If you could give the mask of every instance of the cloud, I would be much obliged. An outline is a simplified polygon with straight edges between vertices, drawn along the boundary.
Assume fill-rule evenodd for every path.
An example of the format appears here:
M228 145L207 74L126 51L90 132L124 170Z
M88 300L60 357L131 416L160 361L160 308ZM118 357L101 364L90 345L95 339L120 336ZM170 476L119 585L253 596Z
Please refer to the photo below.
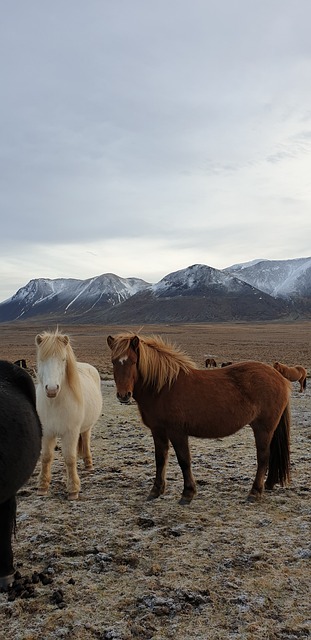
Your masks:
M222 266L258 257L287 258L304 255L310 216L309 164L311 126L310 45L309 29L311 6L307 0L295 5L289 0L254 2L247 0L192 1L185 0L151 3L140 0L102 0L55 2L48 4L35 0L26 3L19 1L3 5L0 28L1 81L2 85L1 119L3 132L0 151L1 271L2 296L14 293L19 284L29 277L49 277L50 272L83 279L100 272L113 271L121 275L149 276L155 282L167 272L197 261ZM92 263L88 250L100 257ZM278 244L282 219L282 248Z

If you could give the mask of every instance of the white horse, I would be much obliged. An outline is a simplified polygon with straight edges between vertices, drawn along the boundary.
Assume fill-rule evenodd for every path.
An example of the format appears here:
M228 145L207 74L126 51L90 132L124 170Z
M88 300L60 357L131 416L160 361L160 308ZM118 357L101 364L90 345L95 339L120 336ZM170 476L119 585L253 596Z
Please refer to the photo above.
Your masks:
M68 499L73 500L79 499L80 481L77 471L77 459L78 453L83 458L86 471L92 471L93 465L90 443L91 430L99 418L102 408L102 397L100 376L96 368L87 363L77 362L71 345L69 336L61 333L58 329L54 332L44 332L36 336L35 341L37 349L37 376L36 397L37 411L41 420L43 433L42 442L41 465L38 489L39 495L46 495L51 481L51 468L57 436L61 439L62 450L67 470L67 483Z

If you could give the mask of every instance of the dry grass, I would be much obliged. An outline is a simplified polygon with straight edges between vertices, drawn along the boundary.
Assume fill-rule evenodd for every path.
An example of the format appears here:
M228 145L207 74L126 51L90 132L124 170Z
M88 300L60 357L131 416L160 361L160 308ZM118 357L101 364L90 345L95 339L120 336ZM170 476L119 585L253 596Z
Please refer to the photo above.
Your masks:
M292 481L288 489L277 488L256 504L245 502L255 471L255 448L251 430L246 428L234 437L213 441L191 440L193 467L199 493L190 506L182 507L177 503L182 489L182 475L172 453L169 460L167 494L154 502L145 501L154 477L153 443L149 432L141 423L135 405L123 407L117 403L106 336L122 331L124 327L64 327L72 336L76 356L98 366L103 378L103 414L94 430L92 441L95 472L89 476L79 467L83 490L77 503L66 500L64 465L60 451L56 451L50 495L43 499L36 495L38 468L29 482L18 494L18 527L14 550L16 564L23 575L46 570L53 583L35 585L35 597L8 601L8 594L0 594L0 627L7 636L16 640L51 640L57 638L116 640L195 640L291 640L310 637L311 618L310 613L310 469L311 405L310 378L304 395L298 392L298 383L293 384ZM213 355L217 361L255 359L271 363L275 360L302 365L310 370L310 324L274 325L203 325L144 327L141 334L160 333L179 345L202 367L206 355ZM14 359L25 357L30 367L35 365L34 335L39 331L53 327L1 325L2 358ZM61 589L63 594L62 602L56 605L52 594Z

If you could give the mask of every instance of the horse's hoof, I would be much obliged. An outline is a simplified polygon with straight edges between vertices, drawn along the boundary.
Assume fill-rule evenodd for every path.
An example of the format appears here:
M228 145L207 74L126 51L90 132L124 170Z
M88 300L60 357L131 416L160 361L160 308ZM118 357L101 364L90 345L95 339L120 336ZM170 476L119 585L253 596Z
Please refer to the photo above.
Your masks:
M48 490L42 489L38 489L37 494L37 495L42 496L46 496L48 494Z
M164 495L166 487L164 484L161 488L157 487L158 486L153 486L147 498L148 502L149 501L159 498L162 495Z
M90 466L85 466L85 471L89 473L93 472L94 470L94 469L93 465L88 465Z
M255 503L256 502L261 499L261 494L257 493L259 494L249 494L247 497L247 502Z
M271 492L272 490L273 492L274 485L269 485L265 484L265 491Z
M68 500L78 500L79 496L79 492L73 492L68 494Z
M151 501L156 499L161 495L158 493L156 494L152 492L151 491L147 497L147 501Z
M182 496L179 501L179 504L182 505L189 505L191 502L193 498L193 496L191 497Z

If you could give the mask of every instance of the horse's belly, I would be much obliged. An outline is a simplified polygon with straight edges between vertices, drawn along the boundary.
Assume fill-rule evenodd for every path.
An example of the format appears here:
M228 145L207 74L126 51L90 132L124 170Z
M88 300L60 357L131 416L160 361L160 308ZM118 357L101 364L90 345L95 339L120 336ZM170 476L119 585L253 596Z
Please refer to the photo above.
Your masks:
M199 438L206 438L210 439L221 438L227 437L235 433L244 427L248 423L237 423L225 421L224 423L219 424L215 426L207 424L208 425L201 425L196 428L192 428L190 433L188 430L188 435Z
M168 434L181 433L188 436L199 438L205 438L209 439L226 437L235 433L250 423L253 417L253 412L249 411L243 413L243 415L236 416L229 412L223 416L221 411L213 414L212 410L209 415L201 415L198 413L195 417L192 415L187 415L187 412L181 412L175 411L174 414L165 416L154 425L152 420L144 420L145 424L151 427L152 430L160 424L164 427Z
M85 393L84 404L84 415L82 423L81 432L88 429L96 423L100 416L102 411L103 399L101 389L93 386L90 390L90 393Z

